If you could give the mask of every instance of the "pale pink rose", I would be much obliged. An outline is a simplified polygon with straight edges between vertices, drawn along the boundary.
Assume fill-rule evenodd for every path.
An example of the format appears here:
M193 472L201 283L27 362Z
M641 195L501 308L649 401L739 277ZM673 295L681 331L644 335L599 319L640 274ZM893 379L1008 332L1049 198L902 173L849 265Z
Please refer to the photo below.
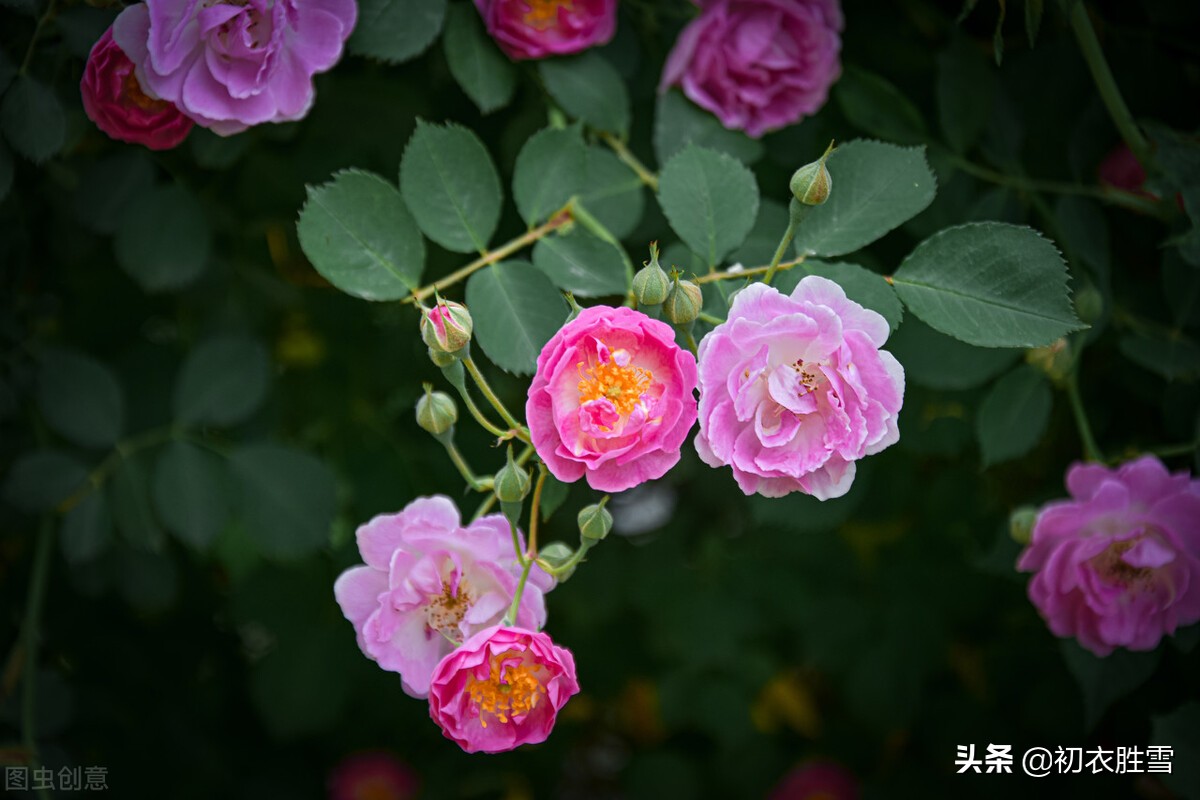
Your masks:
M538 59L549 56L573 53L608 42L613 36L616 24L617 0L475 0L475 4L484 21L488 32L504 52L513 60Z
M1150 650L1179 627L1200 622L1200 483L1185 472L1170 474L1158 459L1147 454L1114 470L1098 464L1075 464L1067 471L1066 484L1072 499L1048 503L1038 514L1030 543L1017 562L1019 570L1036 573L1029 585L1029 596L1056 636L1076 638L1081 645L1102 658L1119 646L1134 650Z
M428 695L430 676L438 662L457 645L477 632L498 624L511 604L521 570L514 553L510 525L502 515L488 515L463 528L457 507L448 498L437 496L415 500L399 513L378 516L357 530L357 543L366 565L348 569L335 581L334 592L346 618L354 624L359 647L383 669L399 673L405 692L417 698ZM554 579L536 566L530 572L516 624L537 630L545 623L546 613L543 593L554 587Z
M526 415L534 447L555 478L570 483L584 476L593 489L614 493L662 476L680 460L680 449L696 419L696 363L692 354L676 346L673 328L630 308L596 306L587 308L555 334L539 354L536 373L528 392Z
M522 745L542 742L550 735L558 712L579 689L573 657L569 650L556 645L545 633L508 627L495 627L478 633L443 659L434 670L429 695L430 715L447 736L467 752L503 752Z
M826 102L829 89L840 74L839 51L843 17L838 0L703 0L701 15L684 29L668 57L659 90L679 84L688 98L716 115L727 128L742 130L756 138L770 130L790 125L819 110Z
M888 337L889 325L881 315L852 301L834 281L810 275L800 281L789 297L759 282L736 293L727 320L706 335L699 345L700 399L700 432L695 441L700 458L713 467L729 465L743 493L777 497L799 490L823 500L843 496L853 483L856 459L879 452L899 440L897 420L904 393L904 369L890 353L879 349Z

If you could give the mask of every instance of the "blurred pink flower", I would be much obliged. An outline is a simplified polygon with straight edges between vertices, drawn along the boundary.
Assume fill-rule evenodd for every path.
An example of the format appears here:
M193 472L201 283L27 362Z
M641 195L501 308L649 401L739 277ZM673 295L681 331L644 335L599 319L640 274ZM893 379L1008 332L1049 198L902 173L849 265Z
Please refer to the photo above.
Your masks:
M385 670L399 672L405 692L418 698L428 695L430 676L438 662L460 642L500 621L512 601L520 572L513 548L510 525L502 515L488 515L463 528L456 505L446 497L438 496L414 500L399 513L379 516L357 530L358 547L366 565L348 569L335 581L334 592L346 618L353 623L361 650ZM554 579L536 566L530 572L516 624L537 630L545 623L546 612L543 593L554 587Z
M366 751L347 756L332 771L328 780L328 800L412 800L418 796L420 779L417 773L407 764L385 751Z
M812 275L800 280L790 297L757 282L736 293L727 320L705 336L699 347L700 397L699 412L700 432L695 441L700 458L713 467L729 465L743 493L777 497L799 490L823 500L845 495L853 482L856 459L877 453L899 440L897 417L904 396L904 369L890 353L879 349L890 334L884 317L847 298L836 282Z
M194 123L170 103L153 97L144 92L137 79L134 64L114 41L111 26L93 46L80 84L83 107L88 117L110 137L125 142L143 145L152 150L164 150L176 147L186 138Z
M767 800L857 800L860 796L858 779L849 771L835 762L822 760L812 760L799 765L785 775L770 793Z
M702 14L684 29L668 57L660 83L660 91L678 83L692 101L715 114L727 128L740 129L755 138L770 130L790 125L819 110L826 102L829 89L840 74L839 52L843 17L838 0L701 0Z
M513 60L538 59L549 56L573 53L608 42L613 36L616 25L617 0L474 0L489 33L504 52Z
M1147 177L1145 171L1129 147L1122 143L1111 150L1100 163L1097 170L1100 182L1120 190L1148 197L1155 197L1143 188Z
M673 328L630 308L588 307L556 333L540 352L535 377L528 391L526 414L532 440L538 454L558 480L573 482L585 476L591 488L608 492L620 491L662 476L680 460L680 449L696 418L696 363L692 354L676 346Z
M431 716L445 734L467 752L503 752L521 745L542 742L550 735L558 712L579 689L573 657L569 650L556 645L545 633L506 627L494 627L478 633L443 659L434 671L429 694Z
M1039 512L1029 545L1017 561L1020 571L1035 572L1028 594L1055 636L1076 638L1081 645L1102 658L1119 646L1134 650L1152 650L1164 636L1200 620L1200 483L1185 472L1170 474L1158 459L1147 454L1114 470L1098 464L1075 464L1067 471L1066 484L1072 499L1050 502Z

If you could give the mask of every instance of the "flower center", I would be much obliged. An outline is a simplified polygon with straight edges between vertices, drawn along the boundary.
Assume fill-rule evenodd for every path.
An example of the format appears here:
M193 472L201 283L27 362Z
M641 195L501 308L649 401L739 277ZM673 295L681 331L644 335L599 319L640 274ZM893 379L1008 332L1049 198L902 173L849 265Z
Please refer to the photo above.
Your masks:
M1121 541L1115 542L1091 560L1091 564L1098 574L1108 582L1126 587L1143 582L1154 574L1154 570L1147 567L1137 567L1129 564L1123 560L1122 555L1136 545L1139 539L1128 539Z
M124 93L128 102L144 110L154 110L167 105L165 101L153 99L144 93L134 71L131 67L129 72L126 76L124 82Z
M486 712L492 715L502 723L508 723L512 717L529 713L535 708L539 697L547 692L536 675L539 665L525 662L521 653L507 651L491 657L488 677L482 681L472 675L466 688L478 711L481 725L487 728Z
M559 9L565 7L569 13L573 10L574 0L525 0L525 4L529 10L525 13L523 18L526 25L541 31L551 28L557 27Z
M805 363L802 359L798 359L791 367L797 374L798 380L800 384L805 390L806 394L815 391L822 382L824 377L819 371L806 368Z
M649 370L631 365L628 351L619 349L612 352L609 358L585 370L581 361L578 365L581 379L578 384L581 404L606 397L622 416L629 414L652 384L653 374Z
M455 592L455 585L451 582L446 582L441 594L430 597L425 607L428 628L456 641L459 636L459 625L472 604L473 599L468 587L460 581Z

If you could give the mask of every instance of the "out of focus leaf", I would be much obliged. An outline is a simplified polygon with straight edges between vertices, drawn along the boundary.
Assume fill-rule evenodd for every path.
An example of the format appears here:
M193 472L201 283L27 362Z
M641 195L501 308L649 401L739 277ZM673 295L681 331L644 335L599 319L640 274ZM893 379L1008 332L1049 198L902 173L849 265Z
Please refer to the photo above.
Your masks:
M204 342L190 351L175 384L174 409L177 421L187 424L209 424L227 427L244 421L260 406L266 395L269 384L270 362L266 349L258 341L240 336L220 336Z
M468 3L450 5L447 11L446 24L443 45L450 70L458 84L481 111L486 114L505 106L510 102L516 87L516 69L486 33L478 11Z
M567 114L581 120L591 127L623 136L630 126L630 103L626 86L619 74L604 57L593 51L588 51L578 55L543 60L538 63L538 68L546 89Z
M177 441L167 445L157 462L153 482L153 499L159 516L168 530L186 544L204 552L209 548L230 518L231 512L231 488L227 482L225 465L218 456L186 442Z
M116 377L107 367L85 354L71 350L55 348L44 351L40 358L38 381L38 406L49 426L74 443L87 447L106 448L114 444L122 433L124 422L124 398Z
M998 380L981 403L976 420L976 428L985 466L1022 456L1035 446L1046 429L1052 405L1052 394L1044 374L1024 364Z
M359 0L358 19L354 31L347 44L351 52L391 63L400 63L416 57L431 45L441 31L446 14L446 0Z
M21 75L14 80L0 103L0 128L15 151L31 161L41 163L59 152L63 145L66 132L66 117L61 103L51 88L25 75Z
M727 129L712 113L695 105L677 89L659 94L655 109L654 134L653 138L655 154L659 164L665 164L676 154L691 144L730 155L749 165L759 160L763 154L763 144L739 131Z
M889 348L905 368L907 381L934 389L959 390L979 386L1004 371L1020 357L1020 351L1006 348L984 348L972 346L938 332L910 316L889 342Z
M212 233L203 209L197 200L179 184L146 189L131 200L117 228L114 244L118 264L147 292L173 291L182 288L196 279L208 264L212 242Z
M111 476L109 484L110 499L117 530L128 544L137 549L155 551L162 549L165 537L152 508L149 482L141 461L123 457Z
M1188 338L1159 336L1141 333L1123 335L1118 344L1121 353L1130 360L1170 381L1180 380L1189 381L1200 377L1200 346Z
M1107 709L1115 702L1145 682L1154 672L1160 660L1162 650L1154 650L1147 652L1135 652L1119 649L1101 659L1072 640L1062 640L1061 645L1063 656L1083 695L1085 710L1085 726L1090 730L1098 723Z
M63 516L59 537L60 545L64 556L71 563L81 563L94 559L111 545L113 524L106 493L99 491L92 491Z
M862 132L881 139L903 145L922 144L929 139L922 113L893 84L881 76L858 67L847 66L833 90L833 95L846 118Z
M310 553L327 543L336 505L334 478L323 462L304 452L273 444L251 444L239 448L230 455L230 464L241 491L240 509L248 532L264 555L280 559L294 559Z
M57 450L37 450L18 457L8 470L4 481L3 498L9 505L28 513L44 512L52 510L82 486L88 475L88 469L73 456Z
M103 234L112 234L116 232L126 209L136 198L150 190L154 182L154 164L144 151L130 148L119 150L98 160L83 173L78 190L73 197L76 216L87 229Z
M963 36L955 36L938 56L937 88L938 116L941 127L951 148L960 153L970 150L985 129L991 115L995 80L993 69L982 54Z
M1194 700L1180 706L1170 713L1153 716L1153 731L1149 744L1171 747L1170 771L1159 776L1166 785L1183 797L1200 797L1200 703Z

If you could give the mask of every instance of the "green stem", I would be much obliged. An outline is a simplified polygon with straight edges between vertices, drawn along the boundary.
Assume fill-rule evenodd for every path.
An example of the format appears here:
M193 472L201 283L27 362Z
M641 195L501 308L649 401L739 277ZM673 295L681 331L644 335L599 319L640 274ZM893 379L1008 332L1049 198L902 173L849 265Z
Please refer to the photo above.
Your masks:
M487 481L477 478L452 440L447 439L443 443L448 455L455 466L474 491L489 491L491 488Z
M544 464L539 464L539 475L533 493L531 505L529 543L526 556L530 561L536 560L538 549L538 534L540 502L543 489L548 473Z
M514 551L518 562L524 568L528 560L521 546L519 534L515 522L509 520L510 529Z
M515 419L492 389L471 357L467 356L461 360L483 395L498 413L511 430L516 432L516 436L523 441L529 442L529 434L526 428Z
M39 530L31 581L27 598L25 618L21 635L25 659L22 692L22 742L29 754L32 767L36 770L40 765L35 734L36 671L41 619L55 533L54 518L48 514L43 516ZM43 789L40 796L49 797Z
M769 285L775 274L786 250L792 241L794 237L796 229L796 224L794 220L789 220L789 223L782 237L775 253L763 279L764 284Z
M698 319L711 325L716 326L724 323L726 320L720 318L706 312L701 312L698 317Z
M740 270L735 272L724 271L711 273L693 278L693 282L700 284L716 281L739 279L744 279L767 273L772 268L768 265ZM804 263L806 256L800 256L794 259L776 264L776 272L782 272Z
M1066 387L1071 407L1083 446L1085 458L1090 461L1103 462L1104 458L1095 440L1083 406L1078 386L1078 379L1077 363L1068 374Z
M25 55L20 66L18 74L22 76L26 74L34 53L36 44L46 23L51 19L56 10L57 4L57 0L51 0L46 10L37 22Z
M60 513L67 513L92 492L102 487L109 476L120 463L142 450L150 448L182 436L183 432L174 426L167 426L142 433L116 443L113 449L98 466L89 473L85 482L74 492L60 503L56 510Z
M1149 143L1138 127L1116 83L1100 45L1084 4L1081 0L1073 3L1069 14L1070 22L1084 58L1103 101L1118 131L1143 168L1148 172L1152 171L1153 154Z
M653 191L658 192L658 177L644 165L627 147L623 141L610 133L601 132L600 137L614 152L622 162L626 164L637 176L641 181Z
M698 346L691 330L690 329L683 332L689 348L693 354L698 356Z
M538 566L553 577L558 578L576 568L586 555L593 545L589 542L583 542L580 545L568 560L557 566L552 566L543 561L539 561Z
M482 413L474 402L465 388L465 386L457 387L460 396L468 410L477 423L494 436L501 437L505 436L508 432L490 422Z
M527 560L523 565L522 572L511 604L502 621L502 625L507 626L512 626L516 620L519 608L530 570L533 564L533 560Z

